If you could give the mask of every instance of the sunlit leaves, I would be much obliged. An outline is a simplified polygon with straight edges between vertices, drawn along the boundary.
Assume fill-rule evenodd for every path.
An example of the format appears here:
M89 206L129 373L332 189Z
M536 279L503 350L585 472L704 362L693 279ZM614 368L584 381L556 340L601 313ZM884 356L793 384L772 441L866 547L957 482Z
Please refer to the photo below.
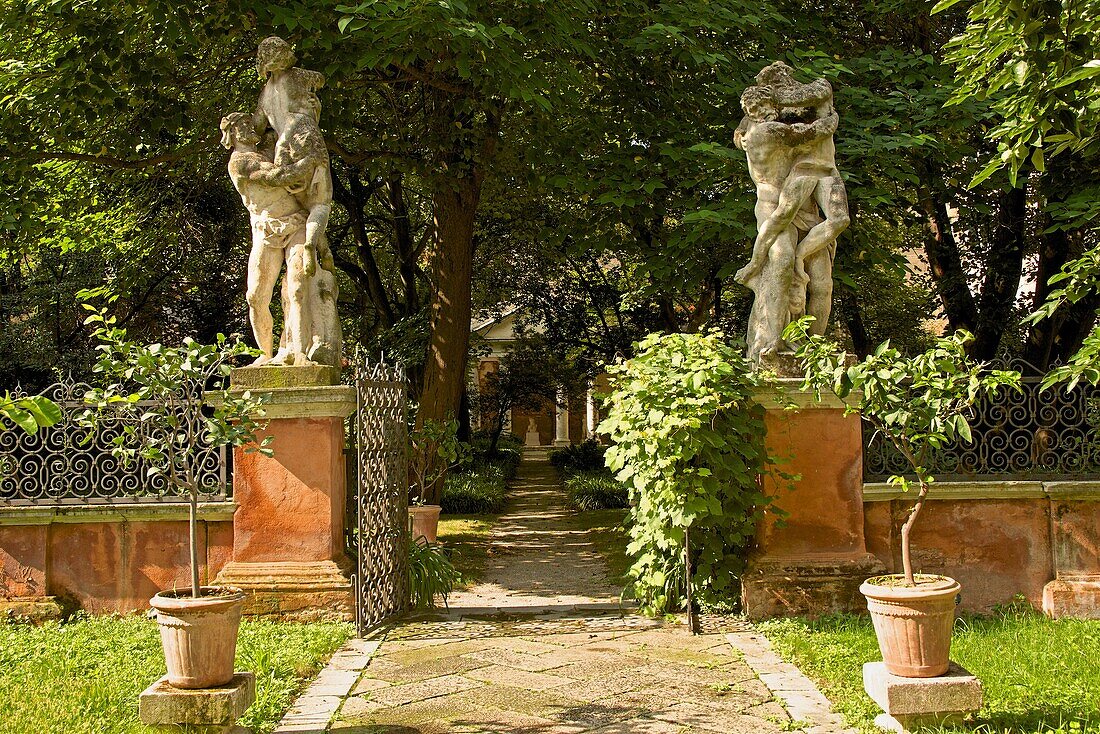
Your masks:
M632 501L629 552L635 557L630 572L634 591L646 612L663 613L677 610L684 596L684 529L690 530L694 569L692 589L696 599L709 606L723 603L735 592L750 538L769 501L756 483L770 463L765 453L762 409L752 401L753 391L762 384L740 352L717 331L703 334L651 335L638 344L636 356L611 368L613 390L608 400L610 409L598 430L608 434L613 442L605 454L608 466L627 487Z

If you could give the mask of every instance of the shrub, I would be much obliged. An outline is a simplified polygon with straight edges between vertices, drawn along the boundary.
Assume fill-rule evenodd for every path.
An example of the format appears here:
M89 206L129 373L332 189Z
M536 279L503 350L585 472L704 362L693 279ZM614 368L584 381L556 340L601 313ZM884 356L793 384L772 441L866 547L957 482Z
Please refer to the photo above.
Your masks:
M511 479L515 476L522 454L522 442L513 435L502 435L498 441L495 451L490 452L489 448L491 443L490 437L484 434L476 434L470 444L469 458L463 468L476 471L491 467L499 468L502 472L505 480Z
M419 539L410 544L410 600L414 609L430 609L435 607L435 599L437 595L442 596L445 606L448 597L456 583L461 582L461 575L441 548L437 545Z
M564 482L569 502L574 508L583 511L626 508L630 506L627 487L605 471L598 472L580 472L568 477Z
M486 467L479 470L452 473L447 477L441 498L441 512L445 514L498 514L503 508L506 494L504 472L499 467Z
M685 531L690 529L693 598L706 607L724 606L739 597L740 578L757 525L770 501L757 484L757 478L773 463L766 455L763 409L753 401L753 393L763 380L719 331L700 334L652 334L638 344L636 357L611 367L612 383L616 386L609 399L610 411L599 431L609 433L614 444L606 451L608 465L627 487L631 501L629 554L635 559L629 571L630 587L643 610L653 615L681 610L684 597L684 561Z
M605 468L605 449L593 439L589 439L581 443L554 450L548 453L549 462L563 475L568 475L573 473L598 471Z

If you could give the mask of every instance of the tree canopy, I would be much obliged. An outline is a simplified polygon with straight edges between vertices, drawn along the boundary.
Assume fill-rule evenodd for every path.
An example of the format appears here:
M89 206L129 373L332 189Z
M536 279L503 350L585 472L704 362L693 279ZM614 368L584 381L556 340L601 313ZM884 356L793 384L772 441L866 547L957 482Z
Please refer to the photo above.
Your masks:
M838 333L859 354L886 337L919 350L928 345L936 318L973 332L972 355L1019 354L1042 370L1076 352L1095 323L1096 293L1059 301L1047 320L1023 321L1052 291L1047 279L1095 245L1097 120L1095 0L1029 4L985 0L942 3L936 14L925 0L860 0L838 15L799 3L731 0L645 3L634 0L537 4L513 0L340 2L106 2L102 0L0 0L0 351L0 382L46 384L59 369L86 374L94 363L77 293L101 287L116 296L111 311L133 336L168 342L247 330L243 285L248 221L225 174L217 123L223 114L252 108L259 85L253 61L257 41L274 33L295 43L301 66L324 72L322 124L332 158L335 206L328 232L340 277L342 314L348 340L405 358L430 421L458 411L468 358L469 320L474 309L514 303L543 325L552 347L594 372L649 331L696 331L711 324L741 334L750 300L730 276L746 260L754 232L752 184L731 136L741 116L739 94L762 66L782 58L805 80L824 75L833 85L841 118L836 153L849 190L852 224L840 240L835 271Z

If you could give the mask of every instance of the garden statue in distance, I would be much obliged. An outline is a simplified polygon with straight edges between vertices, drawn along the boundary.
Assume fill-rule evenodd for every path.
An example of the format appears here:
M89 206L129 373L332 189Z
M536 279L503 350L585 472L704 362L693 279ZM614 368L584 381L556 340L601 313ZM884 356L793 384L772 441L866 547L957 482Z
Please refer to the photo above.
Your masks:
M296 60L291 45L276 36L262 40L257 53L257 70L265 81L255 113L233 113L221 120L222 144L231 150L229 174L251 216L252 244L248 267L247 299L253 333L262 354L252 365L319 365L341 366L342 336L336 307L338 294L333 258L325 234L332 203L332 185L327 150L319 126L320 103L315 93L325 83L321 73L293 67ZM269 309L273 290L284 262L287 266L281 289L284 325L277 352L273 347L273 320ZM272 147L268 128L272 130L275 141Z
M813 333L823 334L831 311L833 262L837 237L849 224L846 189L836 165L833 138L838 123L831 86L824 78L805 84L795 81L787 64L775 62L758 73L756 85L748 87L740 98L745 114L734 135L735 146L746 151L749 173L757 187L756 215L758 231L749 263L735 273L735 280L751 289L755 295L747 332L748 357L755 363L778 367L780 355L789 351L781 338L786 325L807 314L814 316Z

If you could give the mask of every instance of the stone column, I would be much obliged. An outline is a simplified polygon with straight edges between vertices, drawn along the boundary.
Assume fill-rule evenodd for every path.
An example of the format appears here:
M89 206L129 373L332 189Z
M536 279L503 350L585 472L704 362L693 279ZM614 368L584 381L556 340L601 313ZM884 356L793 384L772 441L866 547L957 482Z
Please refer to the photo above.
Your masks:
M820 401L800 389L801 379L782 379L777 393L762 394L756 399L766 408L767 446L783 472L800 476L790 489L783 480L766 479L765 491L776 498L776 505L788 513L781 526L771 512L757 529L757 542L743 579L743 602L746 615L752 619L789 615L810 615L864 609L865 603L857 588L864 579L884 572L884 565L866 549L862 491L862 445L859 415L844 416L844 405L833 395L823 395Z
M558 393L558 404L555 405L555 416L556 420L554 446L562 447L571 445L569 435L569 420L568 395L564 388L559 388Z
M345 554L344 532L346 483L344 419L356 410L355 388L334 384L335 368L289 367L261 367L235 370L230 380L234 388L268 393L270 398L265 407L268 424L263 436L274 436L272 458L238 448L234 453L233 498L235 502L233 556L214 583L239 587L247 592L246 613L319 618L352 618L353 611L350 563ZM309 375L310 370L328 370L332 373Z
M586 438L592 438L596 435L597 419L597 410L593 390L593 385L589 383L586 390Z

